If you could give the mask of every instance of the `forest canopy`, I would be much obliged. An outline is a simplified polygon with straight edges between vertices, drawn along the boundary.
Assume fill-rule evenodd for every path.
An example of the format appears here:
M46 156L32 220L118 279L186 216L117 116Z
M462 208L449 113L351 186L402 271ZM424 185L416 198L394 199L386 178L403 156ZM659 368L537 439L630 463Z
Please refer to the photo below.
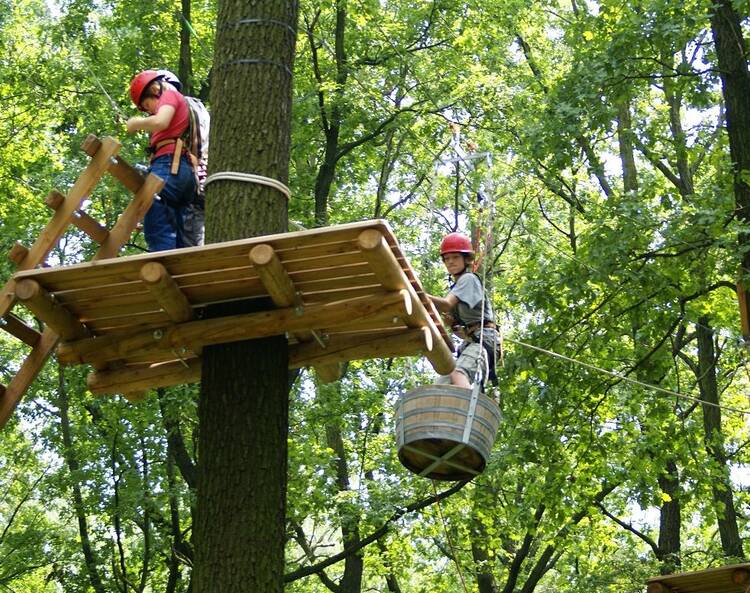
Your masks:
M515 1L300 0L293 73L288 213L291 231L376 218L386 219L429 294L446 294L449 284L437 250L442 236L458 229L478 241L481 276L493 302L504 341L497 396L504 417L485 473L467 484L436 484L411 474L397 461L393 406L401 393L436 379L425 359L400 358L350 362L340 380L325 385L310 368L292 378L285 539L285 590L291 593L440 592L516 593L643 592L647 577L742 562L748 528L750 369L738 304L750 264L750 98L746 51L748 2L671 0L524 2ZM190 592L194 553L199 389L195 384L154 390L140 403L94 396L86 389L85 368L61 366L52 358L0 434L0 592ZM211 104L217 9L215 2L0 0L0 245L7 254L16 242L31 245L52 214L43 199L51 190L67 191L89 160L79 147L89 134L116 137L128 163L147 163L146 136L126 134L123 121L137 113L128 96L128 81L143 68L168 68L179 75L187 92ZM84 205L88 214L110 227L131 196L110 180L98 186ZM49 255L51 266L89 260L95 248L80 230L72 229ZM27 352L0 333L0 383L8 384ZM146 251L139 231L123 249L129 255ZM4 258L0 267L4 284L14 265Z

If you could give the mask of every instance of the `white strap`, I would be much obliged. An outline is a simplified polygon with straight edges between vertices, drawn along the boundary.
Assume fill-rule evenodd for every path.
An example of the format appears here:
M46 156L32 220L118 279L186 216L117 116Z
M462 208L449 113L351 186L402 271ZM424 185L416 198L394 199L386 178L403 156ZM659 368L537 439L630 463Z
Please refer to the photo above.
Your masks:
M205 186L215 181L224 180L238 181L258 184L267 186L276 189L288 199L290 198L290 191L288 187L279 181L271 178L260 175L248 173L226 171L210 174L205 181Z

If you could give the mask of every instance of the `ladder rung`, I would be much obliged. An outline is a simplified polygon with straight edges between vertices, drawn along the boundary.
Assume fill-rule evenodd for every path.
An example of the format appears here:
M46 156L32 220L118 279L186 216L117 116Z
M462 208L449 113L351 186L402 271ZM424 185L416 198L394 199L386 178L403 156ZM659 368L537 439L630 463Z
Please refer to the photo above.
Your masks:
M0 326L6 331L23 342L32 347L36 345L41 337L41 333L27 325L17 317L9 313L0 320Z

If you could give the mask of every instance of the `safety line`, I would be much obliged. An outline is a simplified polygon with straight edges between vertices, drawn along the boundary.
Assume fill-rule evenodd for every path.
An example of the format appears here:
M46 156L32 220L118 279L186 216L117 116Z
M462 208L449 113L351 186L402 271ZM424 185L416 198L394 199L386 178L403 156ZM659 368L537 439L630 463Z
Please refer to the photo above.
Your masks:
M750 410L731 407L707 401L697 397L664 388L629 377L619 372L606 369L540 347L517 340L506 337L504 339L511 343L543 353L555 358L576 364L581 366L616 378L629 383L648 389L701 404L732 412L750 416Z
M285 196L289 201L290 197L290 191L288 187L278 180L257 174L229 171L214 173L208 176L204 182L204 186L208 186L212 182L224 180L245 182L267 186L277 190Z

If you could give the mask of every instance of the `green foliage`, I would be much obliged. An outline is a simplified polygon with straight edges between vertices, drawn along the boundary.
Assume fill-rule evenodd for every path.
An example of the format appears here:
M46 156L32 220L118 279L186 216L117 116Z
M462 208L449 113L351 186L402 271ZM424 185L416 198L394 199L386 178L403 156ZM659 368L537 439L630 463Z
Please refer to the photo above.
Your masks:
M720 431L728 465L708 455L701 407L687 397L699 396L695 330L706 317L715 333L717 381L721 405L747 409L747 354L739 330L734 284L748 231L736 218L731 160L721 126L721 92L708 22L708 3L663 1L581 3L373 1L301 4L294 86L290 219L307 227L315 224L315 199L324 201L330 224L386 217L429 294L444 294L448 287L436 245L453 226L491 240L480 267L507 340L498 388L504 417L486 472L456 495L393 520L407 505L434 495L432 485L401 468L395 451L393 407L399 393L435 378L423 359L353 361L342 381L324 386L305 370L290 393L287 571L316 563L386 526L382 538L360 550L363 569L359 590L386 591L389 578L407 592L461 590L457 564L472 591L479 574L517 592L637 591L662 568L650 544L659 540L659 512L668 502L680 501L683 570L718 564L724 555L716 530L715 486L747 472L746 414L723 410ZM172 577L177 592L189 587L193 493L175 463L167 438L180 436L189 462L195 462L196 389L171 388L135 407L119 399L96 400L85 390L84 371L47 366L0 437L0 586L19 591L92 591L78 525L85 518L98 577L107 591L145 582L144 590L164 590ZM0 62L0 248L33 240L50 216L42 201L48 190L69 188L87 160L77 148L88 133L116 136L129 163L144 160L142 140L126 136L114 113L133 114L126 88L132 74L150 66L177 70L180 22L174 2L23 2L0 2L0 33L6 51ZM216 6L211 2L192 3L194 75L198 86L208 81ZM129 197L114 181L94 191L86 211L112 224ZM53 263L70 263L90 256L92 245L72 231L50 256ZM27 350L0 337L0 362L3 383L15 372ZM492 156L455 167L452 123L460 124L461 147ZM624 190L624 139L631 143L637 189ZM329 591L324 579L309 577L286 584L289 592ZM336 8L345 8L342 62L336 55ZM679 486L674 498L662 487L669 463L678 468ZM355 563L326 567L324 576L337 583ZM735 482L734 506L744 509L748 494ZM667 389L668 394L628 382L623 377ZM328 165L333 167L330 188L320 189ZM747 534L747 518L740 512L739 533ZM10 277L10 264L1 263L0 278ZM63 434L67 406L71 438Z

